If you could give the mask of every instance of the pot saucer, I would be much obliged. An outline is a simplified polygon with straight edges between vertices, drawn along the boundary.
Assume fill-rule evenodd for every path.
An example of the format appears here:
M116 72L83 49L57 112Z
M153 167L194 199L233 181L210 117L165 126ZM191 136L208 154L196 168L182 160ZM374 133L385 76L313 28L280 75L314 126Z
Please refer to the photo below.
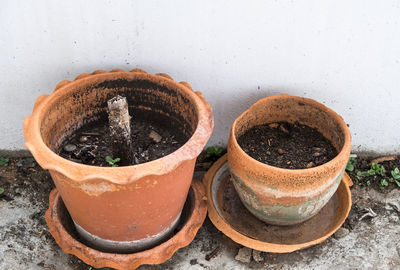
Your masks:
M203 184L199 181L193 181L185 204L182 213L178 227L173 235L167 240L159 245L149 249L135 253L125 254L109 253L100 251L90 247L80 239L73 224L73 222L56 188L50 193L50 203L49 208L46 212L45 217L50 232L58 244L64 252L75 255L86 263L96 268L109 267L117 269L134 269L144 264L160 264L168 260L177 250L190 244L193 240L197 232L202 225L205 219L207 211L204 188Z
M310 219L300 224L289 226L277 226L264 223L251 214L242 203L230 179L229 167L226 154L214 164L206 174L203 181L206 187L206 189L209 218L217 228L234 241L244 246L257 250L274 253L287 253L315 245L324 241L340 228L349 214L351 206L351 195L349 187L352 183L350 177L345 173L341 182L336 192L330 200L322 209L319 213Z

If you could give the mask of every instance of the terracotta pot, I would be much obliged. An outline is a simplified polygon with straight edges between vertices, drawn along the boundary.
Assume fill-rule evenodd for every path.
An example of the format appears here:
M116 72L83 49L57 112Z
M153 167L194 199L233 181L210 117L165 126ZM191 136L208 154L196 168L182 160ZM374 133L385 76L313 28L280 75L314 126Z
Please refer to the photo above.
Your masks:
M206 188L208 211L208 215L212 223L222 232L234 241L249 248L261 251L273 253L286 253L305 248L318 244L324 241L338 230L342 226L349 214L352 204L350 188L353 184L350 177L345 172L336 192L325 206L313 217L303 223L290 226L279 226L267 224L263 222L251 214L243 205L237 193L232 184L226 154L216 162L212 166L207 172L204 177L203 182Z
M191 182L196 158L202 150L211 135L213 127L213 118L211 109L200 92L193 92L189 84L185 82L176 82L166 74L150 74L138 69L128 72L114 70L110 72L96 71L91 74L81 74L72 82L62 80L51 95L42 95L36 101L32 115L25 118L24 127L26 145L42 168L49 170L55 184L76 226L78 233L93 246L104 251L129 252L146 249L161 242L174 230L186 199ZM118 94L127 97L129 105L143 110L153 111L174 119L179 122L181 128L190 138L184 145L174 152L162 158L149 162L132 166L110 167L101 167L79 164L63 158L55 153L64 139L86 123L95 119L107 108L106 101Z
M342 178L351 151L351 138L349 130L343 119L333 111L320 103L310 99L286 95L278 95L262 99L257 102L235 120L231 130L228 146L228 159L234 185L243 203L250 212L267 223L279 225L290 225L302 222L314 216L329 200L335 192ZM283 121L291 123L297 122L316 129L332 142L338 153L336 157L323 165L307 169L285 169L272 166L260 162L247 155L240 147L236 139L253 126Z
M193 180L182 214L179 226L174 234L164 242L153 248L134 253L118 254L98 251L82 243L74 231L73 224L57 191L53 190L50 194L49 203L49 208L46 212L45 217L50 232L59 246L66 253L75 255L86 263L96 268L110 267L122 270L132 270L144 264L160 264L170 259L177 250L190 244L203 223L207 212L207 208L204 191L204 185L199 181Z

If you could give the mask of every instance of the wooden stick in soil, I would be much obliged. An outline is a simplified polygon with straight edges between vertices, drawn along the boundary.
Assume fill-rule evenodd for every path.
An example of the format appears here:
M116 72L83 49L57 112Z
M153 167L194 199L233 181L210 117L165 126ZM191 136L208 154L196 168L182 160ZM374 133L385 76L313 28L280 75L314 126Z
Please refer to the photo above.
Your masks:
M109 124L111 140L112 142L113 158L121 158L121 165L131 165L132 163L133 156L131 144L132 144L131 140L130 117L128 109L128 105L126 97L121 97L119 95L107 101L108 106Z

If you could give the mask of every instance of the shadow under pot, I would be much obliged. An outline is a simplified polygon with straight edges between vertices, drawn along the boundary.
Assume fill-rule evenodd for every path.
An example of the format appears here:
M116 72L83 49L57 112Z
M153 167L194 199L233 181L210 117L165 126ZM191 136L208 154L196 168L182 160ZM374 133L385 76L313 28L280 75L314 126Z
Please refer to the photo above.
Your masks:
M265 98L258 101L236 119L233 123L228 144L228 160L233 184L242 202L251 213L264 222L276 225L294 225L309 219L318 213L330 199L336 191L343 176L345 168L349 158L351 147L351 138L349 130L343 119L332 110L314 100L295 96L283 95L278 95ZM267 164L262 158L257 158L257 152L264 154L277 143L268 139L254 141L256 147L241 148L239 141L243 144L243 135L259 127L264 127L272 129L279 129L281 138L287 136L296 143L296 136L291 134L291 128L299 130L300 133L308 129L319 134L331 147L334 154L329 158L316 157L311 153L301 158L305 161L309 159L314 161L304 163L304 167L293 167L291 160L282 160L281 165L277 160L284 156L286 145L278 146L278 157ZM305 152L312 151L312 142L309 146L305 148ZM293 150L298 146L294 145Z
M91 246L99 250L109 252L128 253L148 249L160 243L173 232L181 214L192 180L195 161L210 137L213 127L213 118L211 109L200 92L194 92L186 82L177 83L166 74L150 74L138 69L128 72L117 70L111 72L97 71L91 74L82 74L73 81L62 81L51 95L40 96L35 103L32 115L25 118L24 129L27 147L42 168L48 169L80 236ZM67 157L60 156L66 141L95 122L103 120L107 121L107 102L118 95L126 97L129 105L129 114L144 121L159 119L158 124L181 133L184 139L179 147L164 156L135 165L124 164L114 167L88 163L84 164L72 161Z

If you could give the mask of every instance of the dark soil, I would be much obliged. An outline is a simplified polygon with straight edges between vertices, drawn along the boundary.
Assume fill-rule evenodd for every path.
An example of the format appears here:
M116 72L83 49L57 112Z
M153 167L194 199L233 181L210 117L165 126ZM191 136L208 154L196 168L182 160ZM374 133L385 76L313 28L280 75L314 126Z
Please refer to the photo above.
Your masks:
M357 177L357 172L367 172L371 167L371 163L375 160L367 157L358 157L354 165L354 170L351 171L347 170L346 171L350 176L355 184L362 186L366 186L374 188L374 189L384 193L389 192L396 188L400 188L396 183L390 180L392 177L391 171L396 168L400 169L400 157L396 157L392 160L377 163L384 167L386 172L382 175L369 175ZM386 186L382 185L382 179L385 179L388 185Z
M33 206L40 205L48 206L48 198L50 192L54 187L53 182L48 172L40 168L33 158L26 158L10 159L8 166L0 166L0 187L4 189L4 193L0 194L0 200L11 201L18 197L24 197L24 193L29 190L30 194L27 198ZM29 166L23 166L29 162ZM44 218L42 222L44 225Z
M215 162L221 157L228 152L226 148L219 147L221 150L221 152L216 154L215 153L209 154L211 153L207 153L207 149L201 153L200 154L197 158L196 165L195 169L199 171L205 171L209 170L213 163ZM211 146L214 147L216 146Z
M35 261L40 261L37 263L37 269L57 269L52 265L47 264L43 255L50 247L54 252L55 256L59 256L60 249L47 229L45 218L45 212L49 205L49 195L51 190L55 187L48 171L41 169L32 157L11 159L8 166L0 166L0 187L4 189L4 193L0 194L0 202L5 203L18 210L28 206L23 203L24 199L29 201L29 208L37 209L32 214L20 219L16 222L5 226L0 226L0 242L7 245L5 252L14 252L18 257L22 265L30 265L30 270L33 266ZM69 255L69 261L70 266L65 266L66 269L88 270L93 268L87 265L75 256ZM24 267L19 269L25 269Z
M264 125L256 126L248 130L238 138L238 143L245 152L253 158L266 164L282 168L293 169L300 169L309 168L321 165L331 160L337 155L337 151L333 146L330 141L315 129L309 127L298 123L291 124L286 122L280 122Z
M130 164L125 159L115 163L117 165L133 165L148 162L165 156L173 152L182 146L189 138L179 129L180 125L171 119L147 112L135 111L131 120L131 133L133 157L133 162ZM65 140L58 151L59 155L72 161L89 165L102 166L112 166L106 161L106 157L109 156L115 159L120 157L113 157L111 138L109 132L108 120L107 115L103 115L100 119L83 126Z

